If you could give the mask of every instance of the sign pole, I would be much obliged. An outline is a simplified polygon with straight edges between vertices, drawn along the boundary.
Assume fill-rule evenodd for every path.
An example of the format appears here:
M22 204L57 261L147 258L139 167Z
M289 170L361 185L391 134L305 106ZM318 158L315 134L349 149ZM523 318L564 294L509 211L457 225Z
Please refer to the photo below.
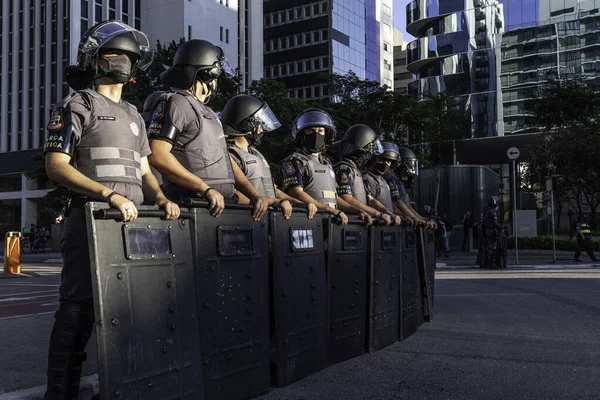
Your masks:
M553 250L553 261L555 264L557 259L556 256L556 245L555 224L555 211L554 206L553 191L553 187L551 186L550 194L551 200L551 207L552 219L551 217L552 225L552 230Z
M518 237L517 217L516 213L517 209L516 198L516 159L513 159L513 232L515 240L515 251L516 265L520 264L519 263L518 254L518 240L517 235Z

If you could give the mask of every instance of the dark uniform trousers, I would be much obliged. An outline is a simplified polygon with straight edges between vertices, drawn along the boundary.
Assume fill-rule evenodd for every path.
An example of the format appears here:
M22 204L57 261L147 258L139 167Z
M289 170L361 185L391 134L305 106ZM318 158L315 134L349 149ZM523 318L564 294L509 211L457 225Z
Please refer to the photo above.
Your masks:
M583 238L577 236L577 247L575 251L574 260L578 260L581 254L582 250L585 250L588 255L592 261L597 261L597 259L594 254L593 249L592 241L590 236L587 236Z

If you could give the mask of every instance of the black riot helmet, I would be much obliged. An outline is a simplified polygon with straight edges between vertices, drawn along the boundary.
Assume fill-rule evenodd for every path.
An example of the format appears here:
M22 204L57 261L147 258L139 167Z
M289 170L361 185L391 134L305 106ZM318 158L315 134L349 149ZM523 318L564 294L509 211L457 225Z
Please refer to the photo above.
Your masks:
M94 78L105 76L119 83L127 83L137 68L144 70L151 64L153 57L148 36L121 21L115 20L110 20L102 22L87 30L81 39L78 48L77 65L67 66L65 70L65 78L70 87L76 90L91 87ZM102 55L107 53L124 54L129 57L131 64L131 71L113 70L104 70L102 62L98 62ZM93 59L95 62L94 69L90 63Z
M486 206L494 209L498 208L498 206L499 198L496 196L492 196L486 200Z
M246 136L248 141L255 145L259 145L262 132L268 132L279 128L281 125L267 103L249 95L242 94L234 97L227 102L223 110L219 115L224 129L225 135L229 137Z
M400 160L400 153L397 145L391 142L382 142L382 151L379 157L382 157L392 161L392 168L394 168Z
M373 155L380 154L383 149L375 131L368 126L363 124L357 124L349 128L345 133L340 145L341 156L350 158L356 163L359 168L363 166L371 159Z
M292 137L296 145L300 147L305 137L302 130L313 127L321 127L325 128L325 143L328 145L332 144L335 138L336 132L335 124L332 117L326 112L322 110L314 108L310 108L300 113L293 123L292 130Z
M160 78L163 83L174 88L183 89L187 89L193 86L195 80L207 83L216 79L224 72L229 76L234 76L235 72L225 57L222 49L205 40L193 39L183 43L177 50L174 57L173 66L161 73Z
M400 158L401 160L398 166L398 172L400 176L404 183L410 186L414 183L414 180L418 177L419 171L418 160L415 154L410 148L406 147L400 147L399 150ZM408 181L404 181L404 177L408 177Z

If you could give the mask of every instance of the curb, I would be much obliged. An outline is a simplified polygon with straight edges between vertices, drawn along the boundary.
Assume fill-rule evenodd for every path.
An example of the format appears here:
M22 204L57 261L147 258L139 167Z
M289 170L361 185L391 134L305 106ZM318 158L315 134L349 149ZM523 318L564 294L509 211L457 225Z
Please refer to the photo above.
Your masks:
M0 279L9 279L26 278L30 278L36 276L35 274L29 274L31 273L25 274L27 273L14 274L10 274L0 273Z
M600 264L590 264L582 263L580 264L526 264L510 265L505 269L491 269L496 271L509 270L532 269L550 270L554 269L600 269ZM435 265L437 270L467 269L478 270L489 270L487 269L482 269L478 266L468 265L444 265L443 263L439 263Z
M46 385L42 385L37 387L5 393L0 393L0 400L43 400L46 389ZM98 374L81 377L78 399L83 400L90 400L94 394L99 393L99 389Z

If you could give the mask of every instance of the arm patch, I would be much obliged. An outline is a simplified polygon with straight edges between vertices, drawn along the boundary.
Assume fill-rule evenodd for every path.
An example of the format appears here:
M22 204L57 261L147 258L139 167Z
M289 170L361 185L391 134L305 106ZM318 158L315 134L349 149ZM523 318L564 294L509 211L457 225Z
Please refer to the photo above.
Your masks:
M72 116L72 111L68 108L59 107L52 111L50 120L47 127L49 134L44 147L44 153L49 152L61 152L69 155L73 157L76 143L76 136L73 131Z
M173 107L171 98L169 97L163 96L156 105L152 114L151 120L148 126L147 132L150 139L164 140L175 146L177 143L181 130L176 126L183 125L183 121L176 121L180 118L173 113L175 107Z

